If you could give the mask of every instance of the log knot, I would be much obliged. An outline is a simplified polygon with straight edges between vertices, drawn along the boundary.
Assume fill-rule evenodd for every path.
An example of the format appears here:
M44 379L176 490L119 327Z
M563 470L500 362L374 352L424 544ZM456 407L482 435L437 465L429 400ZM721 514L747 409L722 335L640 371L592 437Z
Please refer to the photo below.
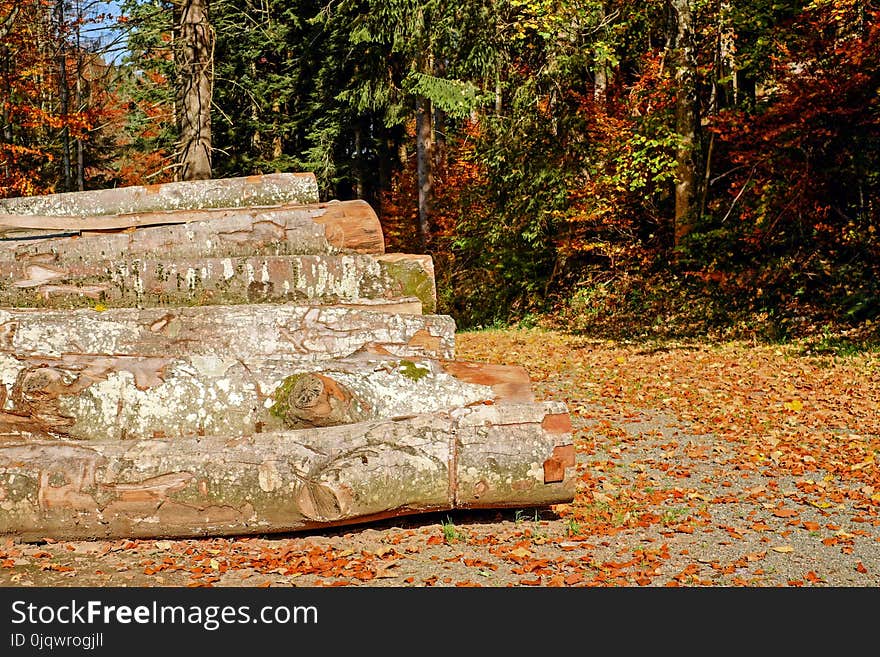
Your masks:
M323 374L305 373L292 375L286 378L273 394L275 402L270 409L271 414L281 419L285 427L289 429L336 426L358 422L368 419L370 415L369 406L358 398L346 386Z

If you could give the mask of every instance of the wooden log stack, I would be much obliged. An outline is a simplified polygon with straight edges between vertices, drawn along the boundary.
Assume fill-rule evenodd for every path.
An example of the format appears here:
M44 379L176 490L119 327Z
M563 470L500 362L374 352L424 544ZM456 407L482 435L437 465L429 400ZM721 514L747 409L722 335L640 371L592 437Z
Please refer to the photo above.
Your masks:
M437 312L433 265L430 256L387 253L376 213L363 201L319 203L316 180L309 174L268 175L0 200L0 535L24 541L136 537L185 537L284 532L439 510L541 506L571 501L575 486L575 455L566 405L535 400L528 374L523 368L456 360L454 352L455 321Z

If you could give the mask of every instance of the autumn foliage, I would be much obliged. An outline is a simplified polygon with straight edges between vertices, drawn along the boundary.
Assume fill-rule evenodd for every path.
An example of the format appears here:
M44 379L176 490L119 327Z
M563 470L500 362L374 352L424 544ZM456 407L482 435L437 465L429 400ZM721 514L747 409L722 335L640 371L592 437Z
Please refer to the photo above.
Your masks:
M380 213L389 250L429 252L435 260L441 308L465 327L524 321L613 335L723 335L777 340L833 330L859 341L873 340L880 301L877 228L880 133L878 114L878 8L875 3L840 0L737 3L496 1L458 6L427 3L415 14L407 2L344 2L328 10L322 2L299 0L290 7L271 1L255 18L247 7L216 5L210 9L217 38L213 120L215 177L309 169L318 175L324 198L366 197ZM0 136L0 194L6 196L164 181L174 178L176 74L171 56L173 13L170 5L127 0L120 23L130 51L128 58L105 59L97 43L79 38L89 30L75 3L0 2L3 132ZM430 202L425 243L421 238L419 175L428 151L434 183L421 191ZM416 128L416 106L432 106L432 143L424 144Z

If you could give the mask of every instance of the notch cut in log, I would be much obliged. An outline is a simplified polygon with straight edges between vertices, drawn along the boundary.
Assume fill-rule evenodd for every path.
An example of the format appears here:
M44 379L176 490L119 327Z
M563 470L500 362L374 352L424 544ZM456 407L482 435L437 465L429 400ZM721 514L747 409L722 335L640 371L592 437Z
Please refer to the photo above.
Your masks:
M362 299L386 300L413 297L420 301L424 312L431 314L436 310L436 292L432 259L427 255L402 256L389 260L383 255L352 254L348 255L308 255L211 258L129 258L116 260L64 261L37 264L29 260L10 261L0 258L0 304L13 307L70 308L92 307L97 302L109 307L139 307L201 305L232 305L246 303L356 303Z
M375 211L363 200L308 204L291 204L261 207L183 210L89 217L8 215L0 214L0 234L12 238L0 242L0 252L8 252L16 258L50 259L62 261L74 259L89 260L161 254L165 257L250 255L264 253L275 255L306 253L384 253L384 240L380 223ZM27 234L29 239L14 239L19 234Z
M256 206L268 206L289 203L307 204L319 202L317 182L314 173L276 173L242 177L173 182L142 186L129 186L110 189L70 192L37 196L0 199L0 212L15 215L33 215L83 217L175 210L188 210Z
M567 413L564 403L510 405L500 414L497 407L481 406L413 416L408 419L373 421L326 428L266 433L236 438L220 436L120 441L26 441L0 445L0 536L26 541L131 538L174 538L275 533L359 523L384 518L460 508L529 507L571 502L577 481L573 462L563 467L561 481L544 481L544 464L572 445L571 435L543 429L547 417Z

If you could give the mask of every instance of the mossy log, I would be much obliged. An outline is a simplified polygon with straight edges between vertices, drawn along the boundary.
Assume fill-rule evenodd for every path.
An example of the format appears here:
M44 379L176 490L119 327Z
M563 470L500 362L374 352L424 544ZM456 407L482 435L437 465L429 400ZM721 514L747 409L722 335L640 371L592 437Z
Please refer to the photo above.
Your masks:
M13 307L70 308L94 306L96 302L113 307L139 307L257 303L355 303L362 299L386 300L413 297L420 300L423 313L433 313L437 307L433 263L429 255L313 255L167 258L164 254L159 257L126 257L113 260L57 257L51 262L24 257L13 260L0 258L0 304Z
M40 356L63 357L67 355L122 356L149 358L171 358L205 356L248 363L270 357L282 358L291 363L304 363L348 357L360 353L382 354L402 358L454 358L455 321L446 315L415 315L382 312L355 307L275 304L245 304L241 305L135 309L131 308L56 310L30 309L0 309L0 351L16 357Z
M375 211L365 201L353 200L310 204L291 204L263 207L182 210L92 217L0 215L0 233L10 238L0 241L0 254L34 264L50 264L54 262L89 262L117 258L161 255L166 258L212 256L360 253L380 254L384 252L384 240L380 223ZM28 233L28 239L16 239L16 233Z
M557 402L497 406L475 406L393 420L377 420L324 428L262 433L243 437L214 436L84 442L65 440L0 443L0 535L22 541L128 538L174 538L275 533L349 524L425 512L467 508L529 507L571 502L576 486L575 456L566 406Z
M66 437L84 440L107 439L142 439L155 437L218 434L232 436L276 430L329 426L376 419L398 417L479 403L506 403L504 391L486 379L476 383L473 375L461 379L442 361L370 357L296 364L279 357L243 360L213 356L150 357L68 354L61 357L17 356L0 353L0 440L27 437ZM520 368L509 368L508 378L517 377L527 387L528 375ZM532 397L516 396L513 401L532 401ZM495 373L502 367L492 366Z
M37 196L0 199L0 213L15 215L27 215L85 217L174 210L191 210L209 208L232 208L252 206L268 206L289 203L307 204L319 202L317 181L314 173L276 173L243 177L173 182L142 186L129 186L110 189L70 192Z

